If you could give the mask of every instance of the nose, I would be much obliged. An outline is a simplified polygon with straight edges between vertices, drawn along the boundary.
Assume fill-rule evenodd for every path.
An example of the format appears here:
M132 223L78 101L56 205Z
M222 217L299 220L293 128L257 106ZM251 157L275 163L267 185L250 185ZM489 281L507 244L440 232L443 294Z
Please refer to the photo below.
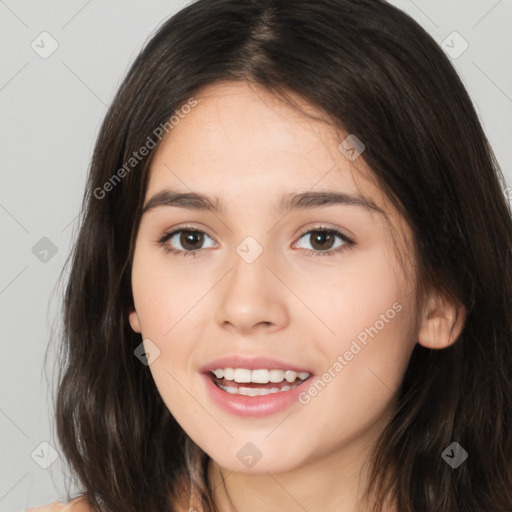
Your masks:
M277 277L274 269L270 269L264 252L250 263L236 253L233 259L233 266L231 270L219 285L218 290L215 317L216 322L223 328L238 332L240 334L247 334L259 330L275 331L286 327L289 320L289 315L287 304L289 293L281 280Z

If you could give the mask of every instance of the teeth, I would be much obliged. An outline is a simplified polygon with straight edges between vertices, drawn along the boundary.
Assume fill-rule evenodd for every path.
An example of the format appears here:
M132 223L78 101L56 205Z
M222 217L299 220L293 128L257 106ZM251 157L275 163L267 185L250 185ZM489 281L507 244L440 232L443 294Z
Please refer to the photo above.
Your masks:
M268 370L264 369L256 369L258 370L253 370L251 373L251 378L252 382L258 383L262 383L264 384L269 382L269 374Z
M251 370L247 369L236 368L234 371L234 381L240 383L247 383L251 382L251 377L252 373Z
M250 388L242 387L238 388L226 386L219 384L218 385L221 389L231 394L238 394L248 396L259 396L283 392L287 391L295 387L301 383L296 384L291 386L284 386L280 389L281 388L270 388L272 389L264 388Z
M215 376L218 378L223 378L224 374L224 370L220 369L216 369L214 372Z
M269 373L269 378L270 382L275 383L279 383L283 381L285 376L285 372L282 370L277 370L270 370Z
M258 383L265 384L269 382L276 383L280 383L285 380L290 383L294 383L298 376L300 380L306 380L311 374L307 372L297 372L289 370L284 370L274 369L270 370L264 369L258 369L254 370L239 368L234 369L232 368L217 368L213 372L218 379L222 378L239 383ZM250 388L241 388L245 390Z
M286 380L290 383L294 382L296 379L298 375L297 372L293 371L286 371L284 376Z

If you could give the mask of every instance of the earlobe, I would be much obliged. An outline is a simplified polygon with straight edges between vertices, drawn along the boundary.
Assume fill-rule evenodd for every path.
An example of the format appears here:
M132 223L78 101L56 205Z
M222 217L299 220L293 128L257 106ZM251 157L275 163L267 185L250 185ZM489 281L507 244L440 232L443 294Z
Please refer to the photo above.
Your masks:
M135 309L129 313L129 322L131 327L135 332L140 333L141 333L140 323L138 315Z
M462 331L465 323L466 311L465 307L461 303L455 304L439 296L430 299L427 307L423 314L418 335L418 343L426 348L437 349L443 349L455 343Z

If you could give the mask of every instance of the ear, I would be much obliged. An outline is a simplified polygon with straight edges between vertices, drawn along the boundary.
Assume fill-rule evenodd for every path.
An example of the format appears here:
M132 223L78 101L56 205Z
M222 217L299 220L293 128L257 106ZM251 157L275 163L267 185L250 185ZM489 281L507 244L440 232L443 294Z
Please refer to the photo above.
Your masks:
M455 343L463 329L466 315L466 308L461 304L452 302L440 295L432 295L427 302L427 305L423 313L418 334L418 343L426 348L435 349L440 349L445 348Z
M135 332L140 333L141 333L140 321L137 313L135 309L133 309L129 314L129 322L131 327Z

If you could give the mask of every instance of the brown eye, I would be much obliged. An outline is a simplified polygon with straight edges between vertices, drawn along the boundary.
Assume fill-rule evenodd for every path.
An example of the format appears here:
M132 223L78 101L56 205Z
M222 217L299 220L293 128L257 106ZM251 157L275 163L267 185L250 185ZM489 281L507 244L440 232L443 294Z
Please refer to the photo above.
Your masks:
M355 243L343 233L337 229L322 227L311 229L302 233L300 239L308 240L309 239L312 249L305 249L309 256L331 256L352 247ZM342 241L335 246L337 237Z
M196 231L181 231L181 236L179 237L179 241L182 246L185 250L195 250L201 248L196 246L198 245L201 246L204 239L203 233Z
M330 249L335 241L335 237L330 232L324 231L313 231L310 233L314 233L314 236L310 236L311 243L314 249L319 250L326 250Z
M168 253L180 254L184 256L195 256L203 247L206 237L212 240L207 234L200 230L194 229L185 229L181 228L165 234L158 242L164 249Z

